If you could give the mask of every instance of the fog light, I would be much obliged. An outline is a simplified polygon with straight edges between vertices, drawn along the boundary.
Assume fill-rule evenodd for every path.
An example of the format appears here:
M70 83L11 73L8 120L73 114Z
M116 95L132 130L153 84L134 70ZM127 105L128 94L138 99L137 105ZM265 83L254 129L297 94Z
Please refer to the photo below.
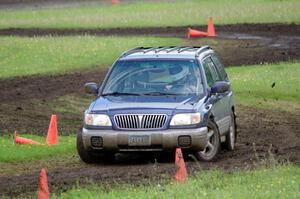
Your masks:
M92 138L91 136L91 145L94 147L99 147L97 148L102 147L103 147L103 141L102 137L97 136L93 136Z
M178 139L178 145L181 147L187 147L191 146L191 137L186 135L182 136L179 136Z

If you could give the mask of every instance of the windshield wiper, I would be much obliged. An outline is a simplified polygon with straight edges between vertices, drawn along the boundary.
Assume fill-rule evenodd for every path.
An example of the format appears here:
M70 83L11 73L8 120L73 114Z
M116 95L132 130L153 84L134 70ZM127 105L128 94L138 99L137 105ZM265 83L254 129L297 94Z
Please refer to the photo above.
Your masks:
M130 96L128 95L134 96L138 96L142 95L137 93L133 93L119 92L113 92L109 93L101 94L101 96L114 96L125 95Z
M156 92L150 92L148 93L143 93L143 95L156 96L160 96L175 95L180 95L182 94L174 93L170 93Z

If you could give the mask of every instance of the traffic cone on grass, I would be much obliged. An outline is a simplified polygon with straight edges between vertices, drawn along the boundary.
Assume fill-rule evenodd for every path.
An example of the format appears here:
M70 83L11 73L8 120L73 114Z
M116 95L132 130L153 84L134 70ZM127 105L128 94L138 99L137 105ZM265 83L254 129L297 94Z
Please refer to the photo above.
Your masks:
M49 199L49 190L48 185L46 172L45 168L43 168L41 169L40 178L38 190L38 199Z
M188 176L186 169L184 160L183 155L181 149L182 148L177 148L176 151L175 160L176 166L177 164L178 169L175 175L175 180L178 182L183 182L187 180Z
M212 17L210 17L208 23L207 36L212 37L213 37L217 36L215 32L214 24L213 21Z
M58 135L57 124L57 120L56 115L52 115L51 118L51 120L49 126L46 140L46 144L50 145L54 145L58 144Z
M205 32L199 31L194 29L188 28L188 39L195 37L205 37L209 35Z
M16 130L14 133L14 140L15 144L24 144L35 145L39 145L42 144L38 142L30 139L25 138L18 136L17 135Z
M189 28L188 29L188 39L195 37L214 37L218 36L216 35L213 21L212 17L210 17L208 23L207 32L204 32Z

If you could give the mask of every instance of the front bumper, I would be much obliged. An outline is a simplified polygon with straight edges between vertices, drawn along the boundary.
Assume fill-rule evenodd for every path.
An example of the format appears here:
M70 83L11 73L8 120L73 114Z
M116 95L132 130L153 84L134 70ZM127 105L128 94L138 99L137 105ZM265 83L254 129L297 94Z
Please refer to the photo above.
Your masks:
M178 147L185 148L191 150L199 151L204 149L207 143L207 127L200 127L202 128L190 129L170 129L158 131L129 131L107 130L94 130L83 128L82 130L83 142L85 149L89 150L110 151L122 152L123 151L165 151L172 150ZM149 145L145 146L129 146L129 137L135 135L147 136L151 139ZM102 138L102 147L96 147L92 146L91 137L97 136ZM179 137L184 136L190 138L190 145L182 147L179 143Z

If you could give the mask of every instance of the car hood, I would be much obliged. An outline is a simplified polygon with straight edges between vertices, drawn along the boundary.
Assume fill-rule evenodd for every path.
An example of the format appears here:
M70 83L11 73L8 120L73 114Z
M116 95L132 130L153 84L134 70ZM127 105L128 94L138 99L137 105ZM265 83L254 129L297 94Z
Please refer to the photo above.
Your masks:
M172 112L178 110L184 110L192 112L198 105L203 103L204 99L203 97L202 99L198 96L107 96L103 97L98 97L93 103L91 107L91 112L112 112L110 113L116 112L120 113L124 111L124 112L128 113L130 110L130 113L137 112L150 112L154 110L158 113L160 112L165 113Z

